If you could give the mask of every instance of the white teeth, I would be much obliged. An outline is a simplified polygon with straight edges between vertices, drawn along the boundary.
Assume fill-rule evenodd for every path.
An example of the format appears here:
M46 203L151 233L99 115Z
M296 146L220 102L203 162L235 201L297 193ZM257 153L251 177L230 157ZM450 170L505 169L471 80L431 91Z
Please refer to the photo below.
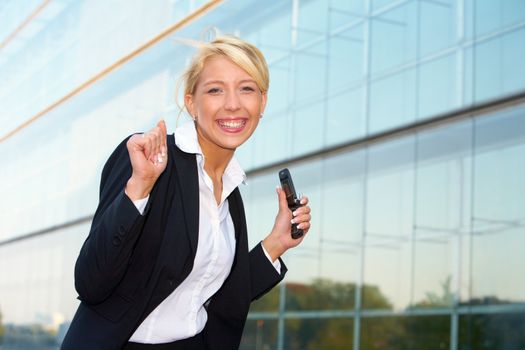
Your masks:
M222 120L224 121L219 121L220 126L230 128L240 128L244 126L246 122L246 121L243 120L239 121L226 121Z

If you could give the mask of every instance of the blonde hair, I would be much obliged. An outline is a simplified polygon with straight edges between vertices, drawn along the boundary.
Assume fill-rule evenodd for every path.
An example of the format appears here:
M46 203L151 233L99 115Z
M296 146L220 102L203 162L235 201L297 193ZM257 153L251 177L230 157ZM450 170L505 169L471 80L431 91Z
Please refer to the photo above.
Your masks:
M227 58L244 70L254 79L258 87L262 93L267 93L269 86L269 73L266 61L261 51L253 45L245 41L233 36L218 36L213 41L201 44L190 65L186 70L182 77L184 86L184 95L194 94L196 86L205 63L208 58L215 56L223 56Z

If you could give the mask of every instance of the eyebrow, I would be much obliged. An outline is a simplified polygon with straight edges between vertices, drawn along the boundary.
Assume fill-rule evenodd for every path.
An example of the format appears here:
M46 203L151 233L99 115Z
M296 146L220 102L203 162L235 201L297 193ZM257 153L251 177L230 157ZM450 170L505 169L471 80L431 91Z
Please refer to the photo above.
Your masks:
M212 84L225 84L224 81L220 80L211 80L206 82L202 85L204 86ZM240 83L244 83L248 82L257 84L255 83L257 82L253 79L244 79L239 82Z

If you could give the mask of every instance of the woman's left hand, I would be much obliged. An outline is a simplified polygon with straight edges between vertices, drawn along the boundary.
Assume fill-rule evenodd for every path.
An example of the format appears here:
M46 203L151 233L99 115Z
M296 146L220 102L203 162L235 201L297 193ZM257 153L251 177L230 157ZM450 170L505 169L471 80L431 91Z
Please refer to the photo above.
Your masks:
M292 213L287 204L285 193L281 188L277 188L277 192L279 203L279 211L276 217L274 225L270 234L264 239L262 243L264 247L274 261L283 254L285 251L298 245L303 241L309 230L311 225L311 209L308 205L309 201L307 197L303 196L300 202L302 206ZM296 239L292 238L291 233L291 224L293 223L297 224L299 229L303 229L303 236Z

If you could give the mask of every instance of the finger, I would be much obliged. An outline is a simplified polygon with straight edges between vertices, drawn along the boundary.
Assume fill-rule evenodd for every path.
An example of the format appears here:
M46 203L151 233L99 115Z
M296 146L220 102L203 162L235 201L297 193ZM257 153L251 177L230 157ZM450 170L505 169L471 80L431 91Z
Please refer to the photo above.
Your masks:
M155 136L154 132L150 131L147 135L148 155L148 159L151 163L155 164L156 162L156 143Z
M162 150L165 138L164 130L166 128L162 126L163 122L159 122L151 131L152 139L153 143L153 147L151 156L154 163L156 164L162 162L162 155L163 151Z
M166 125L164 120L162 119L158 121L157 126L159 129L161 131L165 133L166 131Z
M285 211L289 210L288 207L285 194L281 187L276 187L276 191L278 196L279 206L279 211Z
M145 157L149 160L151 156L151 139L148 133L144 133L143 135L142 133L142 140L144 152Z
M158 155L160 152L160 132L158 127L154 127L150 132L152 143L151 157L152 157L154 163L156 163L158 159Z
M310 222L304 222L300 224L297 227L302 230L305 235L309 230L311 226Z
M144 151L144 141L142 137L142 134L136 134L129 138L129 139L126 144L128 149L128 152L134 152Z
M309 199L308 197L303 195L301 198L300 203L301 205L305 205L309 203Z
M161 135L161 152L165 153L167 151L163 148L166 148L167 144L167 129L165 121L162 119L157 125L159 126Z
M306 214L302 215L295 217L290 221L293 223L299 223L310 222L311 220L311 215L309 214Z
M308 206L304 206L300 207L293 212L293 215L294 217L302 214L309 214L311 212L311 208Z

